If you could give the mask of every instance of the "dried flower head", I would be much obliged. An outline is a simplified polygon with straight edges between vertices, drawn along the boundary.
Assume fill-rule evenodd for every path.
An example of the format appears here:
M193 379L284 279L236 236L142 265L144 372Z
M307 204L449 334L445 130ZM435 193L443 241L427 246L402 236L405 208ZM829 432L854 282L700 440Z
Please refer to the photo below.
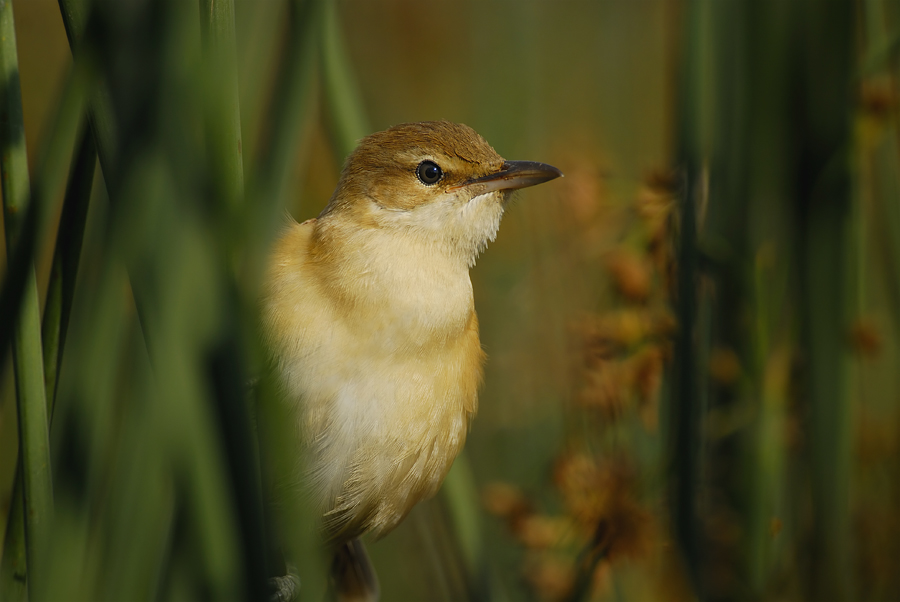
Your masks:
M487 511L491 514L514 522L532 511L530 502L519 488L511 484L499 482L493 482L485 486L482 491L482 502Z
M712 350L709 361L709 373L711 378L718 384L727 386L735 384L741 376L741 366L739 358L733 349L725 347L719 347Z
M531 586L541 599L551 602L565 599L572 590L575 574L574 567L569 559L555 555L543 554L530 558L526 563L524 573L525 581Z
M601 550L603 555L612 559L619 557L640 557L648 551L651 531L651 516L637 501L634 496L635 485L633 472L625 462L612 460L598 464L591 458L583 454L571 454L561 457L555 470L555 479L567 510L594 549Z
M627 299L634 302L645 302L651 293L652 280L651 268L646 259L633 252L621 250L612 254L607 261L607 268L618 291Z
M876 324L870 319L861 317L854 322L851 327L849 336L851 345L854 351L861 356L868 357L876 357L881 351L883 346L881 333Z

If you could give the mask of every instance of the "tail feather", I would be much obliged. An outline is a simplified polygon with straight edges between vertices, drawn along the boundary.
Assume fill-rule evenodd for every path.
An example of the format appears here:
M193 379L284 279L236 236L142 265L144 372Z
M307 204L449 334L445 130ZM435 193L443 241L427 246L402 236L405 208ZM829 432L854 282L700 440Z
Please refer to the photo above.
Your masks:
M337 602L377 602L379 598L379 586L377 576L361 540L357 538L341 545L336 552L331 567L332 584Z

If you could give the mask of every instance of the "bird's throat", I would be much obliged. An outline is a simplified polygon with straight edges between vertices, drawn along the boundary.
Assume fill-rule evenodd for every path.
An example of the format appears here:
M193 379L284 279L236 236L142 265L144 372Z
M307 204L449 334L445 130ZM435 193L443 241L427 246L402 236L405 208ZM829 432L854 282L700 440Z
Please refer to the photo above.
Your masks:
M450 341L463 334L474 310L473 292L467 263L455 255L447 253L446 248L412 232L392 231L379 228L360 228L341 223L329 224L322 224L323 235L317 238L323 247L318 254L324 262L319 273L323 287L345 310L345 318L367 328L391 345L418 346Z

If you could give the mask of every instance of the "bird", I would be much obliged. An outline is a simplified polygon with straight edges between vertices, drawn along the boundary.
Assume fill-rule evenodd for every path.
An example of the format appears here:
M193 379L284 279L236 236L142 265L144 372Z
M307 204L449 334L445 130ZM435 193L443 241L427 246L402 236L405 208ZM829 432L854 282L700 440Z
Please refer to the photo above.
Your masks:
M318 217L299 223L291 219L273 245L264 281L261 312L265 340L281 390L296 418L304 462L302 478L321 514L324 537L333 551L332 579L338 600L378 600L377 578L360 539L364 535L376 540L396 527L418 502L434 496L463 446L476 410L486 356L480 341L470 271L480 254L495 237L513 191L562 177L560 169L536 161L506 161L471 127L445 120L399 124L363 138L346 160L333 196Z

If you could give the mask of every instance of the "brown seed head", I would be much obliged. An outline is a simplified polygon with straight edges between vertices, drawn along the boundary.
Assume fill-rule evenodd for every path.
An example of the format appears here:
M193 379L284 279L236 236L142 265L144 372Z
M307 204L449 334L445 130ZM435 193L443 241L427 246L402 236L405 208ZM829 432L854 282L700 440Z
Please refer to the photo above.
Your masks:
M709 373L711 378L718 384L727 386L735 384L741 376L742 369L739 357L733 349L726 347L718 347L713 349L709 361Z
M872 320L865 318L860 318L851 325L849 337L852 349L861 356L874 357L879 354L883 346L881 334L877 326Z
M646 300L651 292L652 278L650 267L644 258L630 251L621 250L612 254L607 261L607 268L616 287L622 295L631 301L642 302Z

